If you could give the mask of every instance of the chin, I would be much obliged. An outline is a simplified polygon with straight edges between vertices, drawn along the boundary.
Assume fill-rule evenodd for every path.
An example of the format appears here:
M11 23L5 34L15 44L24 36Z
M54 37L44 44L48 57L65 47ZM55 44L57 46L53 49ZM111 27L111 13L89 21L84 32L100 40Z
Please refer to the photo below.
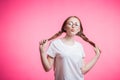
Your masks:
M76 32L72 32L71 35L76 35L78 33Z
M76 34L75 33L71 33L71 34L68 35L70 36L75 36Z
M69 32L68 35L70 36L74 36L78 33L76 32Z

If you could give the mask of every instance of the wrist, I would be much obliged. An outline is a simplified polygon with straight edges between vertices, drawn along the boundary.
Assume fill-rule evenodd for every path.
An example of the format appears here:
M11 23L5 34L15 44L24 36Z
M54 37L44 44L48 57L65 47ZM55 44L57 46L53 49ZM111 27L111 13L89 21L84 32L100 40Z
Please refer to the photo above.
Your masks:
M40 53L45 53L45 50L43 49L39 49L40 51Z
M46 57L46 53L45 52L40 54L42 58L43 57Z

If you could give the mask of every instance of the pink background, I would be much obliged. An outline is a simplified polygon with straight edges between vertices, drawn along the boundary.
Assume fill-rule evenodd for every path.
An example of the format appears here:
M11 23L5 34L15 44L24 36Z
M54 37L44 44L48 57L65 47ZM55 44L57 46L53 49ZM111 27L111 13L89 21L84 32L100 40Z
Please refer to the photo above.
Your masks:
M50 72L45 72L43 69L40 59L39 48L38 50L39 42L40 40L48 38L54 34L58 31L59 31L64 20L69 16L73 15L78 16L81 20L83 25L84 31L85 34L101 48L102 52L101 56L97 63L90 72L85 75L85 80L120 80L120 47L120 31L119 33L120 27L120 1L118 0L64 0L15 0L1 0L0 3L0 80L53 80L54 78L54 74L52 69ZM90 60L94 55L94 52L91 46L89 45L80 38L76 36L76 39L80 41L83 44L86 55L86 62Z

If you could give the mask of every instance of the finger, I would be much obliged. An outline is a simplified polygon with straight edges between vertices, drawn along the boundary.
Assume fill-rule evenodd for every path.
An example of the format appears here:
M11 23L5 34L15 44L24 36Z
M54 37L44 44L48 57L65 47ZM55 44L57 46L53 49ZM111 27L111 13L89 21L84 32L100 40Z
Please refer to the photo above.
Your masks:
M100 54L101 52L101 51L99 47L97 45L97 50L98 50Z
M41 41L39 41L39 45L41 45Z
M97 49L100 51L100 49L97 45L96 48Z
M39 41L39 45L41 45L41 41Z
M94 49L95 52L99 52L99 48L96 46Z
M101 54L101 51L99 47L98 49Z
M45 41L45 40L43 40L42 42L44 45Z
M44 43L47 41L43 40L43 44Z
M47 44L47 40L43 40L44 45L46 42Z
M41 45L43 45L43 40L38 43Z
M38 43L41 45L45 45L43 44L47 43L48 40L46 39L47 40L42 40Z

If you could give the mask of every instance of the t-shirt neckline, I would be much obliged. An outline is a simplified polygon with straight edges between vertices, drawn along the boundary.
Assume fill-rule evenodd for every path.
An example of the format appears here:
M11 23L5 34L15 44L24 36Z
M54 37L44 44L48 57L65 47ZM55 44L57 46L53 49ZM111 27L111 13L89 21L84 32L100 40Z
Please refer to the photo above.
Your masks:
M68 47L72 48L73 47L75 46L76 42L76 40L73 45L68 45L64 43L63 42L61 39L59 39L60 43L65 46Z

